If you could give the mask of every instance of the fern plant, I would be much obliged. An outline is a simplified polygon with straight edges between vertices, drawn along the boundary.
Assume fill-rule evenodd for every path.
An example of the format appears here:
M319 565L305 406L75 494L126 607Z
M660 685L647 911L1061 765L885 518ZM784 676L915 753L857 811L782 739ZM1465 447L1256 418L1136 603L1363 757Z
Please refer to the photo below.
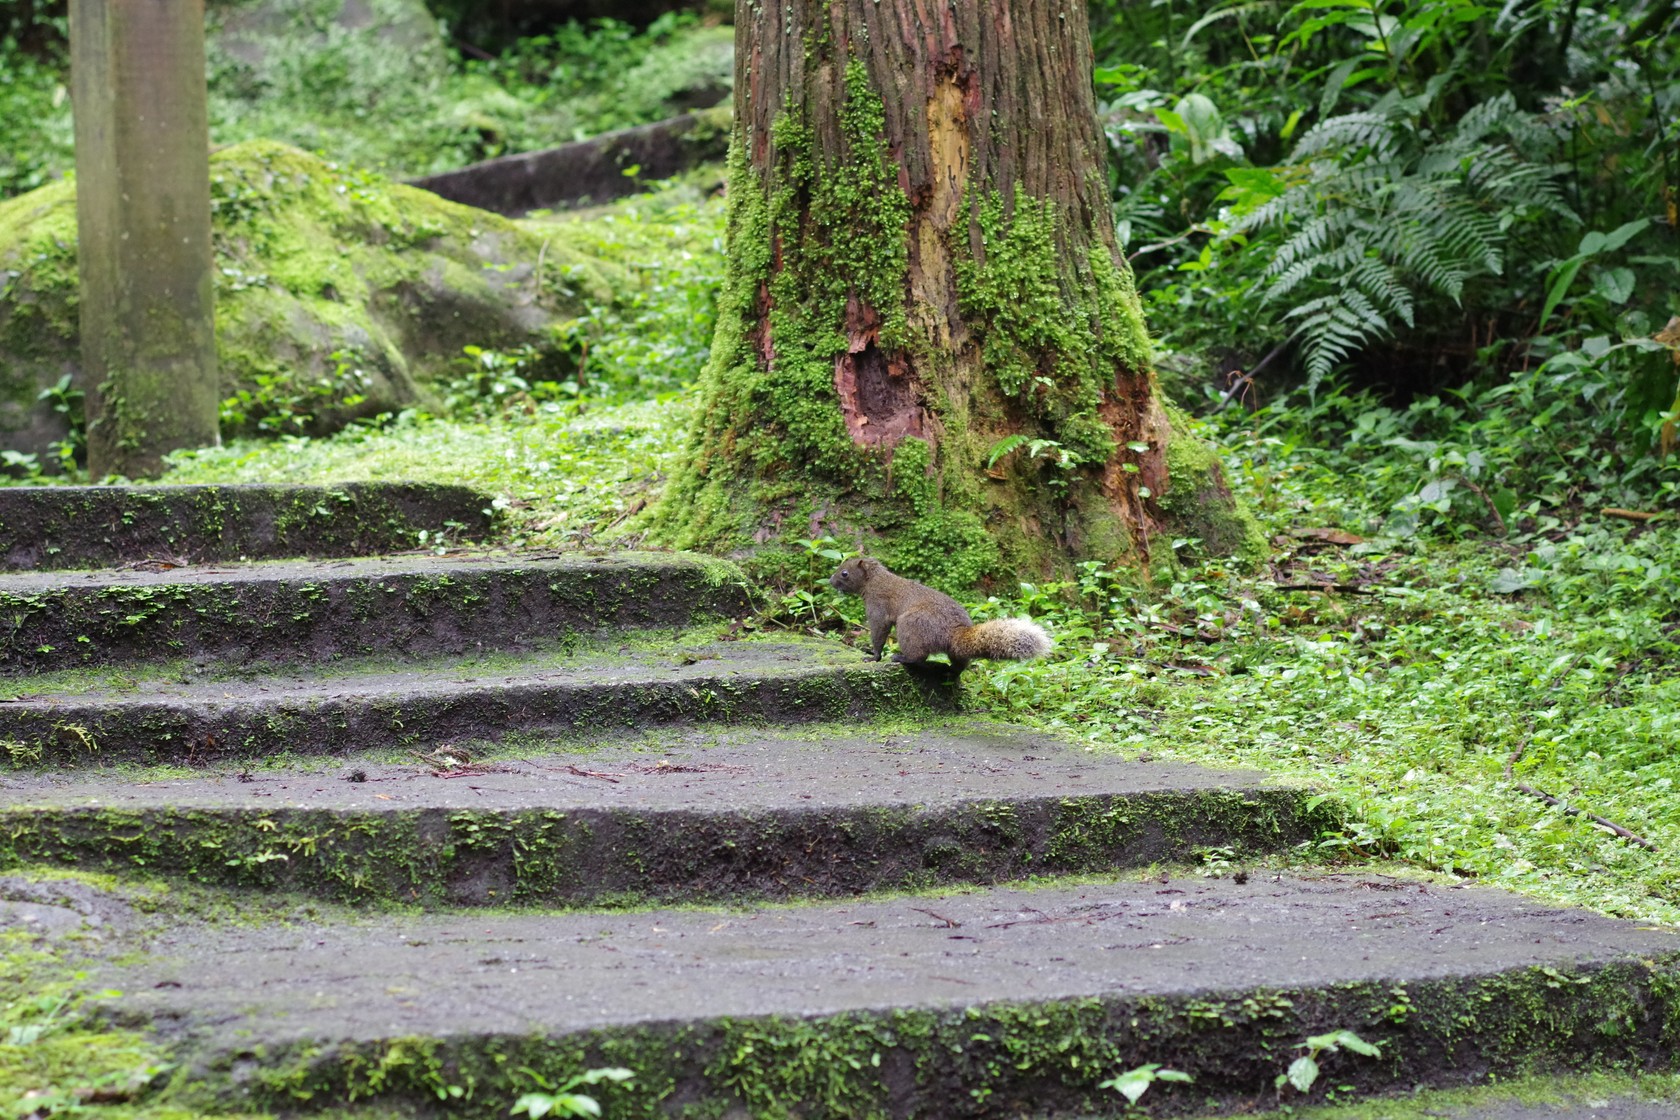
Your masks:
M1569 215L1546 157L1553 143L1546 126L1504 94L1476 104L1444 135L1431 130L1425 116L1434 90L1409 98L1390 93L1369 109L1328 117L1303 134L1286 163L1273 169L1228 169L1231 185L1219 197L1229 204L1220 224L1223 238L1243 245L1267 239L1275 245L1257 282L1264 304L1288 304L1280 317L1299 346L1311 391L1335 366L1376 338L1392 334L1396 322L1414 327L1419 301L1433 296L1460 304L1468 281L1503 272L1506 232L1516 223L1548 211Z

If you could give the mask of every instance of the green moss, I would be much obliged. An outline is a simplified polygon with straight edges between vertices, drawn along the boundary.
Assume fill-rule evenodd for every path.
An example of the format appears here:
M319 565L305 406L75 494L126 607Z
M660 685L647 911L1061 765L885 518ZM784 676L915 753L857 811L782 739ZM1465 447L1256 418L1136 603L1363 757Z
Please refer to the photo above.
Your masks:
M254 1103L287 1111L342 1101L447 1102L451 1115L493 1116L520 1093L594 1066L621 1065L635 1072L635 1081L602 1094L606 1114L625 1117L667 1116L681 1088L680 1115L695 1119L741 1114L767 1118L810 1116L884 1117L906 1113L906 1092L937 1085L939 1115L966 1116L1055 1112L1110 1114L1119 1101L1101 1082L1148 1059L1192 1074L1192 1087L1157 1086L1147 1103L1154 1108L1229 1108L1266 1095L1308 1035L1345 1028L1385 1047L1381 1057L1339 1055L1314 1092L1289 1103L1321 1102L1329 1088L1340 1101L1493 1071L1497 1076L1614 1063L1619 1052L1640 1063L1625 1044L1665 1012L1650 1003L1652 976L1671 976L1676 962L1667 959L1646 969L1521 970L1478 982L1447 978L1403 988L1380 982L1179 997L1053 999L963 1007L844 1012L807 1018L755 1017L586 1031L558 1037L399 1038L331 1046L304 1044L261 1053ZM194 1089L202 1101L232 1095L220 1070ZM1600 996L1619 1010L1612 1030L1594 1008Z
M1200 539L1205 550L1217 555L1233 554L1251 562L1267 554L1268 544L1263 530L1249 509L1230 494L1216 450L1193 434L1191 417L1170 405L1166 410L1173 432L1167 446L1169 486L1157 499L1178 533Z
M1052 201L1034 199L1018 187L1012 201L994 193L979 199L978 222L984 245L980 258L956 264L960 306L980 339L985 367L1005 394L1039 422L1045 435L1086 465L1104 464L1116 450L1113 432L1098 412L1118 376L1138 376L1149 368L1149 338L1130 273L1100 242L1087 249L1071 277L1063 266L1064 246L1077 243L1079 231L1067 228Z
M882 555L894 571L944 587L965 589L997 569L1001 559L997 542L978 514L946 500L938 476L933 474L933 450L926 441L910 437L897 446L892 462L891 493L907 507L901 515L894 511L882 512L876 526L884 535Z
M840 155L831 166L815 155L811 127L791 109L778 116L771 131L776 171L763 188L746 162L747 140L738 133L730 156L729 269L722 294L712 355L699 386L703 402L686 460L654 516L656 531L678 545L731 553L768 542L753 535L766 521L786 524L782 542L792 542L831 516L844 523L859 502L903 523L915 517L889 483L889 455L854 445L844 428L834 378L836 356L845 352L848 305L879 315L879 342L883 349L907 344L904 298L908 259L903 232L911 212L886 145L884 110L862 63L852 59L846 69L846 94L839 113ZM771 347L775 360L763 369L761 346Z
M591 302L611 298L610 274L579 247L587 235L559 223L528 226L272 142L250 141L218 151L211 157L211 200L216 272L217 351L224 399L224 430L229 436L292 416L312 416L311 431L331 430L351 417L399 407L423 397L428 383L445 375L466 343L492 347L545 342L533 319L560 324ZM64 180L0 204L0 355L0 432L22 425L38 391L79 364L74 181Z
M0 354L6 359L0 362L0 444L11 444L7 437L13 431L28 427L37 411L37 395L80 361L75 347L78 331L75 194L73 180L65 179L0 203Z

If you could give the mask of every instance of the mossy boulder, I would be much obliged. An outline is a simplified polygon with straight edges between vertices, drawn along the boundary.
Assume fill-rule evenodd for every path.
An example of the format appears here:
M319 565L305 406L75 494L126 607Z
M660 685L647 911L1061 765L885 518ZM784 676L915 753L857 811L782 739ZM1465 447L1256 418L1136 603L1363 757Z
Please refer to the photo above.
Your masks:
M577 251L565 226L530 227L271 142L253 140L212 154L211 187L216 265L216 332L226 435L287 423L314 434L333 430L352 419L427 401L431 387L448 378L465 345L502 348L545 343L587 303L610 299L614 269ZM71 178L0 203L0 448L38 454L65 433L65 417L37 397L67 374L80 383L74 182Z

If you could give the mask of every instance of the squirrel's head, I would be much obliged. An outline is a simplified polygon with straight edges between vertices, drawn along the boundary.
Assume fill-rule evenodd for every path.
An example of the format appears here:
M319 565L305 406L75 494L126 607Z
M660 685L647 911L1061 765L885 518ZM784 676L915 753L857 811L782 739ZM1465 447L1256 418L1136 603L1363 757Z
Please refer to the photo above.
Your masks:
M859 593L871 575L885 570L878 560L868 557L857 557L844 561L832 576L830 582L832 587L844 593Z

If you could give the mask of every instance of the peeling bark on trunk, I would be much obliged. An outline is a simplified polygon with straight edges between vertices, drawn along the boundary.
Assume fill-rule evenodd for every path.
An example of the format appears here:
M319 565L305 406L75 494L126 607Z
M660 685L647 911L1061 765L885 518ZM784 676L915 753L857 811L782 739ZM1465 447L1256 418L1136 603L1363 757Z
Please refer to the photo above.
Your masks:
M885 558L895 569L953 587L989 577L1050 574L1078 558L1147 565L1151 538L1163 529L1198 536L1219 552L1257 545L1253 524L1232 502L1213 457L1176 427L1154 388L1146 329L1129 270L1115 245L1091 82L1085 7L1065 0L800 0L774 4L738 1L735 129L730 172L729 270L690 455L657 514L656 531L679 544L729 551L826 535Z

